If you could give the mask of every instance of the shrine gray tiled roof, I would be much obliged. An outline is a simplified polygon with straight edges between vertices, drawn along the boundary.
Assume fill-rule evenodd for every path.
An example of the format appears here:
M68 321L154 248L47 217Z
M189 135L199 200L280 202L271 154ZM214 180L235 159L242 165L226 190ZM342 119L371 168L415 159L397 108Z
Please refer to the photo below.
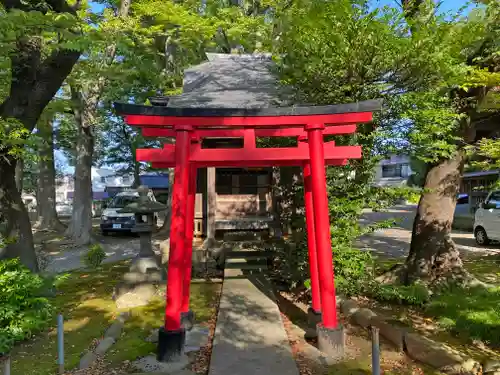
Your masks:
M266 54L245 55L215 54L207 54L209 61L185 70L182 95L170 97L168 107L229 108L254 108L273 107L286 105L283 99L284 91L272 71L273 62L270 55Z
M279 84L278 79L272 71L274 62L269 54L240 55L222 54L207 54L208 61L185 70L183 85L183 93L176 96L151 98L152 106L130 104L126 103L113 103L117 113L129 115L195 117L276 116L315 115L360 112L371 112L381 110L382 102L378 100L324 106L306 105L299 106L292 101L292 88Z

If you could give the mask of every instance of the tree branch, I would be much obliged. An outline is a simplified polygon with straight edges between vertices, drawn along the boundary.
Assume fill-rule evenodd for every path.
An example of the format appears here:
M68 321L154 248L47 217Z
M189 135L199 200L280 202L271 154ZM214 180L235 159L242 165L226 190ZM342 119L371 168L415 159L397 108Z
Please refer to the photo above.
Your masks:
M413 19L418 15L420 6L423 2L423 0L401 0L401 3L405 16L406 19L409 20Z
M37 50L33 45L29 44L20 44L17 50L17 57L12 56L12 68L13 76L11 89L9 97L0 105L0 116L7 118L12 117L18 119L30 132L34 127L39 117L46 106L55 95L79 58L81 52L63 49L56 50L47 58L42 62L39 61L40 48Z
M30 131L34 128L43 110L55 95L79 58L81 52L72 50L62 49L55 50L45 60L41 61L42 45L42 37L37 35L19 37L16 44L16 48L11 55L12 69L12 82L9 95L0 106L0 116L6 118L14 118L18 120ZM34 2L25 2L21 0L0 0L7 10L17 9L26 12L35 10L46 12L50 10L60 13L67 13L76 15L76 11L63 0L48 0L34 4Z
M7 11L14 9L16 9L27 12L32 11L39 11L46 14L49 10L58 13L69 13L75 15L77 11L81 5L81 0L78 0L75 6L71 6L64 0L48 0L37 2L27 2L20 0L1 0L1 2Z

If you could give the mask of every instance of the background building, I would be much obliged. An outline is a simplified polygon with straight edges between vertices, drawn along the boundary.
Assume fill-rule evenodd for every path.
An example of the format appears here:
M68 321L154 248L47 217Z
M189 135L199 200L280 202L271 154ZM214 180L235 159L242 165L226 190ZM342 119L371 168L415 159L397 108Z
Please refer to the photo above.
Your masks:
M392 155L388 158L380 161L375 168L375 184L378 186L402 186L407 184L408 179L413 173L410 166L410 157L406 155Z
M125 189L130 189L134 182L134 176L131 174L118 174L113 169L107 168L92 168L91 174L92 178L92 188L94 200L103 200L112 197ZM162 173L149 173L140 175L141 183L153 189L156 195L164 196L168 194L168 174ZM68 174L56 181L56 201L61 202L72 201L74 194L74 175Z

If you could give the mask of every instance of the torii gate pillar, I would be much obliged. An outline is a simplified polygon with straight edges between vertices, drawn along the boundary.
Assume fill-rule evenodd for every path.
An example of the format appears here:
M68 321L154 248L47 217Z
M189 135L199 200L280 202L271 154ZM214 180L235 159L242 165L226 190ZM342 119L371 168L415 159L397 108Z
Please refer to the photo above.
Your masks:
M174 172L174 182L172 195L170 245L168 265L165 322L164 326L159 331L158 361L173 361L177 358L170 358L171 355L176 356L184 351L185 335L185 329L181 325L181 312L183 300L184 268L187 237L186 232L186 220L188 204L190 168L189 161L191 127L187 126L176 127L175 167ZM162 348L163 345L172 346Z
M312 200L314 213L314 226L316 246L317 266L321 305L322 323L317 324L318 346L330 356L338 357L344 353L344 336L343 327L337 323L336 299L334 281L333 262L331 242L328 199L326 185L324 150L323 131L325 127L324 124L309 124L304 127L308 134L309 151L310 159Z

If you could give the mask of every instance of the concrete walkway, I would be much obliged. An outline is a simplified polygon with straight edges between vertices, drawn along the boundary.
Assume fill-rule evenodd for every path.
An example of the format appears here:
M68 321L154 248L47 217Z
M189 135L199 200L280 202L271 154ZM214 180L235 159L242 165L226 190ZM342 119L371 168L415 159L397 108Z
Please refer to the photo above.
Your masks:
M261 275L235 276L225 275L219 311L210 366L209 375L299 375L298 369L292 354L287 335L285 331L279 310L269 284Z

